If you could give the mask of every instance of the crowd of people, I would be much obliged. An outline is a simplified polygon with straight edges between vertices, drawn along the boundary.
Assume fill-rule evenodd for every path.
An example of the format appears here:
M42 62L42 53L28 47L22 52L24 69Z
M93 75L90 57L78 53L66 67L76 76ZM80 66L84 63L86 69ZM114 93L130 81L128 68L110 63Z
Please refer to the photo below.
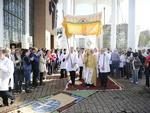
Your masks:
M72 86L75 86L75 80L78 76L80 80L84 80L85 86L87 87L96 86L97 78L100 78L101 82L101 87L107 88L108 75L118 78L124 78L129 79L132 83L137 84L139 83L139 79L142 79L143 75L145 75L146 81L146 87L149 88L150 82L149 84L150 72L150 49L146 50L140 50L137 52L133 52L131 48L127 50L116 50L112 51L109 49L88 49L80 48L82 49L77 48L76 50L72 47L70 47L69 50L65 49L57 50L59 49L53 49L51 50L33 48L27 49L23 49L23 50L16 48L9 49L9 48L4 49L0 47L0 96L3 100L3 104L9 106L8 99L14 100L13 94L12 96L10 92L12 91L20 94L24 89L26 93L31 93L33 88L37 87L39 85L44 85L43 81L45 74L50 76L55 73L57 73L60 69L60 79L70 76Z

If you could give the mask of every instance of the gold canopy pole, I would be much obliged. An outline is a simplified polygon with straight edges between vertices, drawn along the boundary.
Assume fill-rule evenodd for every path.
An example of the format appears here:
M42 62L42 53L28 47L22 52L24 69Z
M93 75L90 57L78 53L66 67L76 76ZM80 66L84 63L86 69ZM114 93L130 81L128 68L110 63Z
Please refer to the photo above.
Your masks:
M65 34L67 41L67 48L68 46L69 55L70 55L70 48L68 38L66 34ZM71 56L70 56L71 66L73 66L73 65L72 61ZM65 17L64 14L64 10L62 11L63 15L63 19ZM66 29L65 28L65 30L66 30ZM68 56L68 57L69 57L69 56Z

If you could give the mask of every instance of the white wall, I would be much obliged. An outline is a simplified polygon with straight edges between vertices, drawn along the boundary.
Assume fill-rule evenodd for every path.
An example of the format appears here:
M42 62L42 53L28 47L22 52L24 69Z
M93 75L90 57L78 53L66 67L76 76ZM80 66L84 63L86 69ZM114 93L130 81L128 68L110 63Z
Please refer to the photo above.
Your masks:
M45 36L46 40L45 38L45 45L46 43L45 47L46 49L50 49L51 47L51 43L50 45L51 39L50 41L51 37L50 38L51 34L47 29L45 32L46 36L45 34L46 38Z

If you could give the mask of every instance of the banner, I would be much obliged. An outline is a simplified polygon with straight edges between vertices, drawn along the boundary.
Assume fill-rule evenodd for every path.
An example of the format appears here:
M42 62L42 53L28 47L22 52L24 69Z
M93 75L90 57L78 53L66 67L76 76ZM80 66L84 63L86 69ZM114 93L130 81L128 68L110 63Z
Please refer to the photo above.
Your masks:
M102 31L101 15L101 13L97 13L97 14L82 16L72 16L68 15L64 17L63 25L65 29L65 31L67 38L69 38L73 35L85 35L83 36L92 35L96 35L98 38L98 35L100 35Z

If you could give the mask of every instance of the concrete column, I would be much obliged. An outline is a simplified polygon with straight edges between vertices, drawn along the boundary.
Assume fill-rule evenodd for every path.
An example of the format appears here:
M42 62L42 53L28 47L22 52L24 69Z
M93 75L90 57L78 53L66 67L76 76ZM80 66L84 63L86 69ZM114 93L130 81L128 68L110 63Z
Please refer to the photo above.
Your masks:
M63 6L61 7L63 7L63 11L64 15L62 16L65 16L67 12L67 0L63 0L63 3L62 1Z
M93 11L94 13L98 13L98 0L96 0L95 3L94 5L93 3ZM96 48L99 48L100 46L100 36L98 37L96 37L95 44L96 44Z
M117 0L112 0L112 17L111 30L111 42L110 40L111 48L112 50L116 49L116 32L117 18Z
M75 15L75 0L67 0L70 1L68 5L70 6L68 7L70 11L70 15ZM76 44L74 43L75 42L75 36L74 35L69 39L70 41L69 42L71 42L69 43L70 44L70 47L73 47L76 48ZM70 7L70 8L69 7Z
M136 42L137 40L136 39L135 28L136 30L135 21L135 0L128 0L129 2L129 10L128 14L129 12L128 26L128 42L127 40L128 46L127 44L128 48L131 47L133 51L137 48Z
M99 39L100 40L99 43L100 43L99 46L100 49L103 48L103 34L102 34Z
M22 48L27 49L29 48L29 0L25 0L25 35L22 40Z
M3 17L3 0L0 0L0 47L1 47L5 46L3 45L4 33L4 27L3 22L4 24Z
M70 5L71 7L70 12L71 10L71 15L74 15L75 17L75 0L69 0L71 1ZM72 45L75 49L76 47L76 39L74 34L73 37L71 39L71 47Z
M65 14L68 14L66 15L70 14L69 15L72 14L73 10L71 9L73 9L72 4L72 0L65 0L64 3L65 1L64 6Z

